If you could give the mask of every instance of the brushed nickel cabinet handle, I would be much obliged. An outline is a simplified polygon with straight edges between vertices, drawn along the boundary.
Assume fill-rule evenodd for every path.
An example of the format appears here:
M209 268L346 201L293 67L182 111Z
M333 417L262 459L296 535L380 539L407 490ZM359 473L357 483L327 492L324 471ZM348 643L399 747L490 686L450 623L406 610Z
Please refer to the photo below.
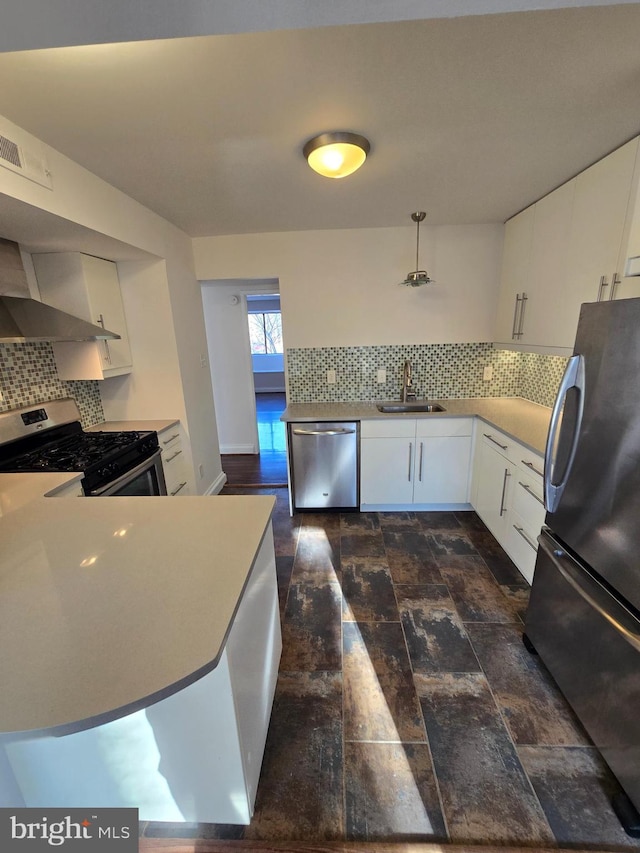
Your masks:
M514 524L513 527L526 542L534 551L537 551L537 544L532 541L527 535L522 527Z
M420 445L419 468L419 481L422 482L423 464L423 453L424 443L420 441Z
M182 453L182 450L178 450L171 456L164 460L165 464L170 462Z
M603 300L604 289L610 285L607 279L606 274L600 277L597 299L598 302Z
M517 334L518 339L522 338L524 331L524 324L526 304L528 300L527 292L523 292L522 295L521 300L520 317Z
M178 488L171 492L171 496L175 496L177 494L187 485L187 481L183 481L178 487Z
M529 461L523 460L520 461L528 468L538 475L542 477L544 476L544 473L534 466L534 464Z
M505 451L508 450L508 445L503 445L501 444L489 434L484 434L483 432L484 437L491 441L492 442Z
M163 445L167 445L175 439L179 437L179 433L176 433L172 435L167 439L162 441Z
M617 272L613 274L609 299L611 301L615 299L616 290L618 285L621 283L621 279Z
M544 506L544 502L529 486L529 485L519 481L519 485L529 494L537 501Z
M508 479L511 475L509 469L505 468L502 492L500 508L500 516L503 516L507 509L504 505Z
M412 458L413 444L411 441L409 444L408 473L408 479L409 483L411 481L412 465Z

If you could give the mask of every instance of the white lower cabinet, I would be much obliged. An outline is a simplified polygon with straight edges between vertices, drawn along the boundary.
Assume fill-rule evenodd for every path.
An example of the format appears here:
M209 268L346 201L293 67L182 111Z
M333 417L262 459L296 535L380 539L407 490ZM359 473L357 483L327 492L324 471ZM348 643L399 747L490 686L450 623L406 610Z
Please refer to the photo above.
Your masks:
M361 454L360 473L361 509L383 508L398 509L405 507L433 509L468 505L469 468L472 442L472 418L443 418L415 419L392 418L383 420L361 421Z
M167 492L168 496L184 496L194 494L193 489L184 452L181 425L178 423L164 430L158 432L158 441L162 452L161 457Z
M474 508L491 532L509 555L528 582L532 583L537 550L537 540L545 515L543 500L543 458L501 432L479 421L476 439L473 471L472 502Z

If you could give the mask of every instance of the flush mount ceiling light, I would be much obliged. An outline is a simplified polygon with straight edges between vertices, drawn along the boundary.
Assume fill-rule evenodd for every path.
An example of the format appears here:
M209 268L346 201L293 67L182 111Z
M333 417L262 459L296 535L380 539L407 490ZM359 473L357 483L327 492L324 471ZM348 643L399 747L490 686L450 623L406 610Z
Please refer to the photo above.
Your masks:
M416 287L433 282L426 271L418 269L419 263L419 232L420 224L425 218L427 214L423 211L419 211L411 214L411 218L416 224L416 269L408 273L406 279L399 284L412 287Z
M370 150L370 142L364 137L355 133L343 131L334 131L320 134L308 140L303 147L303 153L308 162L310 167L323 176L333 178L342 178L355 172L364 162Z

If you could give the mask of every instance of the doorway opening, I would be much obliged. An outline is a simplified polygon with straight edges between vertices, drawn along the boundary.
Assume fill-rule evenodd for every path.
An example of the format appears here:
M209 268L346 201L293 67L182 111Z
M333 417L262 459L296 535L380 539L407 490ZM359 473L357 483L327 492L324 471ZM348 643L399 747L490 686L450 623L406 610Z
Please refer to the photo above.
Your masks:
M203 295L218 434L222 466L229 486L287 486L285 426L279 419L286 405L283 338L278 280L265 280L227 280L206 282L203 287Z

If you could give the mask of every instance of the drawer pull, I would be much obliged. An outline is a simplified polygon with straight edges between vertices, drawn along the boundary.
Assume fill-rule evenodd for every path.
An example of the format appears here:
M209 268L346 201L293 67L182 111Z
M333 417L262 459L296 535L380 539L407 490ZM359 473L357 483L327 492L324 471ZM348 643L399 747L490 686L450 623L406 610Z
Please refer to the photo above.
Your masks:
M505 497L507 486L508 479L511 475L509 469L505 468L504 475L502 492L500 508L500 516L502 517L505 513L507 511L507 507L505 505Z
M180 484L177 489L176 489L169 494L172 496L174 496L180 492L182 488L184 488L187 484L186 480L185 482L180 483Z
M520 461L528 468L541 477L545 476L544 475L543 472L537 469L534 465L534 464L529 461L523 460Z
M519 485L529 494L543 506L544 506L544 501L530 488L528 484L519 481Z
M535 543L528 537L523 528L514 524L513 527L532 549L537 552L537 544Z
M168 463L174 459L182 453L182 450L178 450L171 456L164 460L166 464L167 463Z
M175 439L179 437L179 433L175 433L167 439L166 440L162 440L163 445L167 445Z
M494 438L489 434L483 434L485 438L489 439L491 441L505 451L508 450L508 445L503 445L501 444Z

